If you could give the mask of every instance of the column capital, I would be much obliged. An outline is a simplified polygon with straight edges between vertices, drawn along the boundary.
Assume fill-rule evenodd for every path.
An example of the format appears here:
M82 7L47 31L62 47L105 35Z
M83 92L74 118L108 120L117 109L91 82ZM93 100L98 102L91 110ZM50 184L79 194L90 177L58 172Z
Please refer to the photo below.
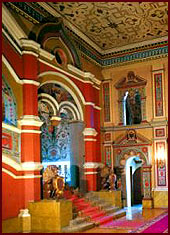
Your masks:
M86 136L96 136L98 134L96 130L93 128L85 128L83 132L83 135Z
M100 167L101 169L104 165L104 164L100 162L87 162L82 166L86 169L88 169L95 168L95 169Z
M43 123L38 116L30 115L25 115L21 117L20 120L18 120L19 125L23 126L25 125L30 126L34 126L41 127Z

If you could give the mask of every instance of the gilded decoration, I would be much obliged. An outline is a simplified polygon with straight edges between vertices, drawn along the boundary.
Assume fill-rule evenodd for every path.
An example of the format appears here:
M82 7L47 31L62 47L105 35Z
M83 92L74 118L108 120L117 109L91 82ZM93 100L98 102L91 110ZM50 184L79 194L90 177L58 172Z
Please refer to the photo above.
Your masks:
M51 2L47 4L50 6L75 26L102 49L108 49L113 48L118 46L116 45L122 46L136 42L140 42L144 40L148 40L159 37L167 35L168 31L168 2Z

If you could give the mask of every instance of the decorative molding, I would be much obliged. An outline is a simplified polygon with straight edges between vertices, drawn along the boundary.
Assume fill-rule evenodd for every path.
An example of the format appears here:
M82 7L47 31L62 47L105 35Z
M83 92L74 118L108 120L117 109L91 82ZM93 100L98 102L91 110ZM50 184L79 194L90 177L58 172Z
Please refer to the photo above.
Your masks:
M32 49L36 51L39 51L40 47L40 44L34 41L29 39L21 38L20 40L20 44L23 49L24 47L27 48Z
M2 61L8 69L12 76L15 80L17 83L22 84L23 84L22 80L19 79L21 78L19 78L10 64L3 54L2 55Z
M94 175L98 173L99 172L86 172L83 174L88 175Z
M96 136L98 134L94 128L85 128L83 132L83 135L86 136Z
M39 86L41 84L38 82L33 80L23 79L22 82L24 84L29 84Z
M27 36L24 32L18 25L16 21L12 15L10 13L4 4L2 4L2 22L6 27L10 33L14 38L19 45L20 45L19 39L20 40L22 38L27 38Z
M42 163L38 162L24 162L20 164L22 165L21 166L22 170L27 171L32 171L30 170L36 171L37 170L41 170L43 167Z
M21 54L24 55L24 54L31 55L36 56L34 57L39 57L39 55L34 52L30 51L22 51Z
M55 56L50 53L49 52L44 50L45 49L40 48L39 51L39 55L48 60L53 61L51 60L55 59Z
M85 138L84 141L91 141L96 142L98 140L90 138Z
M104 111L104 122L111 122L111 112L110 107L111 109L110 104L110 97L111 99L110 95L111 96L110 92L111 88L110 82L106 82L108 83L103 83L102 85L103 91L103 95Z
M86 162L85 164L84 162L83 168L87 169L91 169L94 168L95 169L99 167L103 167L105 165L103 163L99 162Z
M30 133L33 134L31 133L37 134L41 134L43 132L36 130L22 130L21 133Z
M54 106L55 104L55 107L58 111L59 109L59 105L57 101L56 102L56 98L55 100L51 95L44 93L40 93L42 94L38 94L38 98L41 98L42 101L43 98L47 98L45 99L50 100L47 102L49 102L49 103L51 106L50 102L49 101L52 101L51 102ZM54 114L56 114L56 110L52 110L54 111Z
M17 176L15 175L11 172L3 168L2 167L2 172L3 172L11 176L12 178L17 179L29 179L40 178L43 176L39 175L29 174L22 176Z
M25 125L30 126L34 126L41 127L41 126L43 123L38 116L30 115L24 115L24 117L23 115L19 121L18 119L18 123L22 126Z
M15 42L15 38L14 40L11 35L9 37L9 32L7 33L6 31L8 30L4 29L4 25L2 25L3 29L2 27L2 35L6 35L5 36L7 39L16 50L21 56L22 53L19 46L18 47L16 40Z
M20 163L9 157L3 154L2 155L2 163L4 163L15 169L17 171L35 171L40 170L44 167L43 166L40 162L28 162Z
M94 104L94 108L100 111L102 108L98 106L95 106Z
M11 125L5 124L7 123L2 122L2 128L5 128L6 129L20 134L21 133L21 129L18 128Z
M152 191L168 191L168 187L162 188L156 187L158 188L152 188Z
M88 72L83 72L82 70L78 69L74 66L70 64L67 65L67 66L69 70L81 76L90 80L91 81L93 81L91 82L98 85L102 84L100 83L102 82L97 79L95 77L92 73Z
M77 119L80 120L81 118L80 119L80 114L76 106L72 103L68 101L64 101L60 103L59 106L59 110L61 107L62 106L63 106L67 108L71 111L73 115L75 120L76 120L76 116L77 116ZM75 114L76 112L76 115Z
M140 125L138 124L131 125L125 126L118 126L120 125L115 126L101 127L101 131L103 132L116 131L126 130L131 129L135 129L135 130L139 129L152 128L152 127L151 123L141 123Z
M94 106L96 105L92 102L86 102L85 105L90 105Z

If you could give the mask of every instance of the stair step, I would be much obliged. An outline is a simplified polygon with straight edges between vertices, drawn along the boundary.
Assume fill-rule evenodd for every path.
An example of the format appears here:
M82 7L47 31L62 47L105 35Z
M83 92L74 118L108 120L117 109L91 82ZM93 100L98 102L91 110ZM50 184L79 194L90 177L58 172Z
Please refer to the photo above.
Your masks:
M83 210L82 209L82 213L86 213L84 214L95 212L93 211L99 210L99 207L98 206L94 207L91 207L90 205L90 207Z
M108 222L112 220L114 220L118 218L122 217L126 215L126 211L122 209L122 210L117 211L109 215L102 218L96 218L96 223L94 224L99 225L100 225L104 223Z
M85 202L85 198L79 198L75 200L74 203L78 203Z
M105 216L105 212L103 211L101 211L94 214L88 216L93 220L94 219L96 219L100 217Z
M71 226L75 225L80 224L87 221L87 218L85 217L77 217L77 218L70 220L69 225Z
M117 207L112 207L114 206L110 207L104 209L106 213L106 214L110 214L119 210L119 208Z
M62 232L65 233L70 233L81 232L92 228L96 225L95 224L94 222L85 222L83 223L78 225L70 226L69 226L62 228Z
M114 214L114 219L116 219L121 217L126 216L126 212L125 209L123 209L116 211Z

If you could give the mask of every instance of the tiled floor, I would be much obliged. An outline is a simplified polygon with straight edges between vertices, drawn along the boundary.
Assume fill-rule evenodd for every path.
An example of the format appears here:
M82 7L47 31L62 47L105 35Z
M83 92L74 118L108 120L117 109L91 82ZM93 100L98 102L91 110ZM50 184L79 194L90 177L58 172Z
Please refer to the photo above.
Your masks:
M128 233L134 230L135 230L136 226L140 224L141 222L146 223L152 220L153 219L168 210L166 209L142 209L142 205L138 205L130 208L125 208L126 210L126 216L119 219L117 219L121 222L124 221L124 223L119 223L122 225L114 228L107 228L102 226L100 227L96 227L88 230L80 233ZM129 221L131 221L134 227L130 226L127 225Z

